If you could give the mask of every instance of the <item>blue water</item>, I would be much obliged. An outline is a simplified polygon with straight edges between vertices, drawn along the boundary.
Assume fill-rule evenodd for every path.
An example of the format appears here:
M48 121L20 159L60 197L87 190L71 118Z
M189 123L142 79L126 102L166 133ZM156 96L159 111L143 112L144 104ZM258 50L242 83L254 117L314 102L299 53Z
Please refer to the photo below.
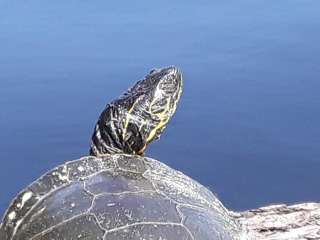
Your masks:
M0 1L0 149L1 157L0 180L0 216L16 193L44 172L64 162L87 154L91 133L98 116L106 103L117 97L137 80L143 77L151 68L172 65L179 65L184 75L185 85L183 97L176 114L160 140L149 147L147 155L156 158L189 175L217 193L226 206L236 210L253 208L272 203L292 203L304 201L320 201L319 179L320 165L320 13L320 4L319 0L243 1L147 1L51 1L30 0L26 1Z

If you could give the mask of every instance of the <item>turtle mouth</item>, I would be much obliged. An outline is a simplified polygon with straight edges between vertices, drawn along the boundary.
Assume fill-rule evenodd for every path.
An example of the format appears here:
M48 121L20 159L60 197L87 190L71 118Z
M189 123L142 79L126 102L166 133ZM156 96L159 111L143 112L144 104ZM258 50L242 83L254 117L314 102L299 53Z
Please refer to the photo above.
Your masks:
M177 102L179 100L182 93L183 83L182 73L181 73L180 69L176 68L175 69L175 73L178 85L177 87L178 93L178 98Z
M179 101L182 94L183 84L183 80L181 71L177 68L175 68L176 84L176 93L174 107L173 112L175 112L177 106Z

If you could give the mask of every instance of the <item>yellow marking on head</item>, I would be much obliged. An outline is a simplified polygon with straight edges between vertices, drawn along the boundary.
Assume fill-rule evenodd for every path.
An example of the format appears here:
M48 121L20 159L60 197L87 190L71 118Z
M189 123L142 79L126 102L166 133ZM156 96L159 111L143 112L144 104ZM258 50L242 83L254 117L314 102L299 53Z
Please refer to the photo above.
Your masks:
M131 114L134 109L135 105L139 102L140 98L138 98L132 105L131 107L126 114L126 119L124 127L122 136L124 141L125 139L125 135L126 135L129 122L132 117L131 118Z
M170 101L168 101L166 105L165 110L157 114L152 114L155 115L160 119L160 120L159 124L151 131L146 141L147 143L146 145L153 140L157 132L157 130L164 128L170 119L170 118L176 110L178 102L181 96L182 92L182 87L180 87L177 98L176 98L172 108L170 110ZM150 106L150 109L152 105L155 100L155 98ZM146 147L145 145L144 150Z
M153 128L149 135L146 141L147 143L151 142L154 138L158 130L163 128L168 122L170 118L171 113L174 112L175 106L170 112L170 102L168 101L165 107L165 110L159 113L152 115L156 115L160 120L160 121L157 126L155 126L154 130ZM175 103L174 105L176 105Z

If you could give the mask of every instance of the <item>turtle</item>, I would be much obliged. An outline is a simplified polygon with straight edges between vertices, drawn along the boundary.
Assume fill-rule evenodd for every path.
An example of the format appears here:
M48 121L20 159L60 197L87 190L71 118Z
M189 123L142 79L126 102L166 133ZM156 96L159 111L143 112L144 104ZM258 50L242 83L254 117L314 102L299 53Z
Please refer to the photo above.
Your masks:
M32 183L18 194L5 213L0 226L0 240L74 240L78 239L93 240L230 240L241 239L241 226L213 193L201 184L179 171L173 169L157 160L144 156L145 149L153 140L158 139L175 111L182 92L182 73L177 67L171 66L153 70L121 96L107 105L99 117L93 132L89 155L72 161L68 161L46 173Z

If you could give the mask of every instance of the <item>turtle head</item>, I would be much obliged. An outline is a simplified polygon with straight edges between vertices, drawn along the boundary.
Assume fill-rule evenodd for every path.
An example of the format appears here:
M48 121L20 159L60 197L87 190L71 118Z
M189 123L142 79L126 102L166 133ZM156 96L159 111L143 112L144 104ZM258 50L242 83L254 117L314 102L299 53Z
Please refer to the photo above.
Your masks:
M182 77L178 68L174 67L169 67L161 69L153 69L143 80L139 82L133 87L132 92L137 94L137 101L134 105L135 110L131 112L133 118L139 119L138 122L141 121L147 123L141 125L141 132L144 136L144 141L148 144L153 140L159 138L166 125L174 113L175 111L182 92Z
M176 109L178 103L182 92L182 77L178 68L174 67L168 67L160 69L153 69L144 79L139 81L121 97L108 104L106 108L102 113L96 125L92 140L90 154L98 156L105 154L119 153L136 154L143 154L148 144L154 140L159 138Z

